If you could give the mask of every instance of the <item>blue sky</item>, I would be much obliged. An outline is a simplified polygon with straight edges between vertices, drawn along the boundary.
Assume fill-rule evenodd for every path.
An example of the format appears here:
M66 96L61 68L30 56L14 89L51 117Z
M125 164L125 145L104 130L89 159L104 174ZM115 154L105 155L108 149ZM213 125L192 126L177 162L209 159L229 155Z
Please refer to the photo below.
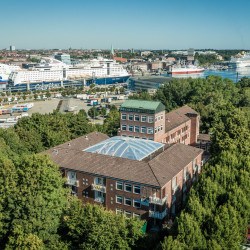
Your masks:
M128 0L124 1L114 0L93 1L77 0L36 0L1 1L1 14L0 29L1 33L0 48L5 48L12 44L18 49L61 48L81 48L85 49L98 48L109 48L112 43L114 48L157 49L186 49L190 47L198 49L206 48L223 49L250 49L250 0L176 0L168 1Z

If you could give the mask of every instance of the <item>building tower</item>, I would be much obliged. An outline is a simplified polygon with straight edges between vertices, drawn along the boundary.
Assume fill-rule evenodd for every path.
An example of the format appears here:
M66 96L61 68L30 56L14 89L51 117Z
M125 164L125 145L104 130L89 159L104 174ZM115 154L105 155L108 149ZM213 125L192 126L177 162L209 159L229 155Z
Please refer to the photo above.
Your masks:
M113 46L111 43L111 47L110 54L113 55L114 55L114 51Z
M13 45L10 46L10 51L15 51L15 46Z

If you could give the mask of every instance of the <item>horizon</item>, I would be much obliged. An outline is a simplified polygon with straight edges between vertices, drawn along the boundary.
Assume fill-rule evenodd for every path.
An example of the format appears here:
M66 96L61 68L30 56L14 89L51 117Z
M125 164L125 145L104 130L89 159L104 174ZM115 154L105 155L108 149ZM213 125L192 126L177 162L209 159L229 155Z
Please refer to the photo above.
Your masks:
M104 48L109 49L111 44L116 48L147 48L151 50L160 50L164 48L171 50L176 50L192 48L200 49L204 48L248 50L250 45L250 35L248 27L250 26L250 16L248 12L250 8L250 1L242 0L237 6L233 0L212 1L207 2L194 0L187 1L181 0L177 2L160 0L153 4L149 0L135 2L130 0L123 2L111 0L104 2L98 0L94 2L76 0L71 2L55 0L51 1L36 2L29 0L19 1L13 0L12 4L11 13L6 11L2 13L1 18L8 21L0 22L1 34L0 48L6 48L13 44L17 49L64 48L82 48L86 49L97 48ZM1 8L6 10L10 8L9 2L3 2Z

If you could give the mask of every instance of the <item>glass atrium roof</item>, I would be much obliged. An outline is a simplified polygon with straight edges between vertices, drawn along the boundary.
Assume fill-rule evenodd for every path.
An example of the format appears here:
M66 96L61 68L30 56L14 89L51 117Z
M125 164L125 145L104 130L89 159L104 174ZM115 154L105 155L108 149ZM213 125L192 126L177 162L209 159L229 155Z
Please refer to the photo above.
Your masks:
M131 159L136 160L141 160L148 156L160 148L164 146L163 144L149 140L140 139L136 139L125 137L116 136L109 139L103 141L99 143L84 150L83 151L96 153L113 156Z

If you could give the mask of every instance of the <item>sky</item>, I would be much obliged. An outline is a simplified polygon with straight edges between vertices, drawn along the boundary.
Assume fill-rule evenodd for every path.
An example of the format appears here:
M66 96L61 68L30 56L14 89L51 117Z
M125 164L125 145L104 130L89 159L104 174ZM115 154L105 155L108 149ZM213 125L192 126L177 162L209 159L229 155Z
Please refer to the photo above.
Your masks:
M202 49L250 49L250 0L157 0L153 1L143 0L97 0L93 1L89 0L35 0L14 0L10 1L1 1L0 38L0 50L14 44L17 49L51 49L55 48L64 49L72 48L77 49L110 49L111 43L115 49L185 49L189 48Z

